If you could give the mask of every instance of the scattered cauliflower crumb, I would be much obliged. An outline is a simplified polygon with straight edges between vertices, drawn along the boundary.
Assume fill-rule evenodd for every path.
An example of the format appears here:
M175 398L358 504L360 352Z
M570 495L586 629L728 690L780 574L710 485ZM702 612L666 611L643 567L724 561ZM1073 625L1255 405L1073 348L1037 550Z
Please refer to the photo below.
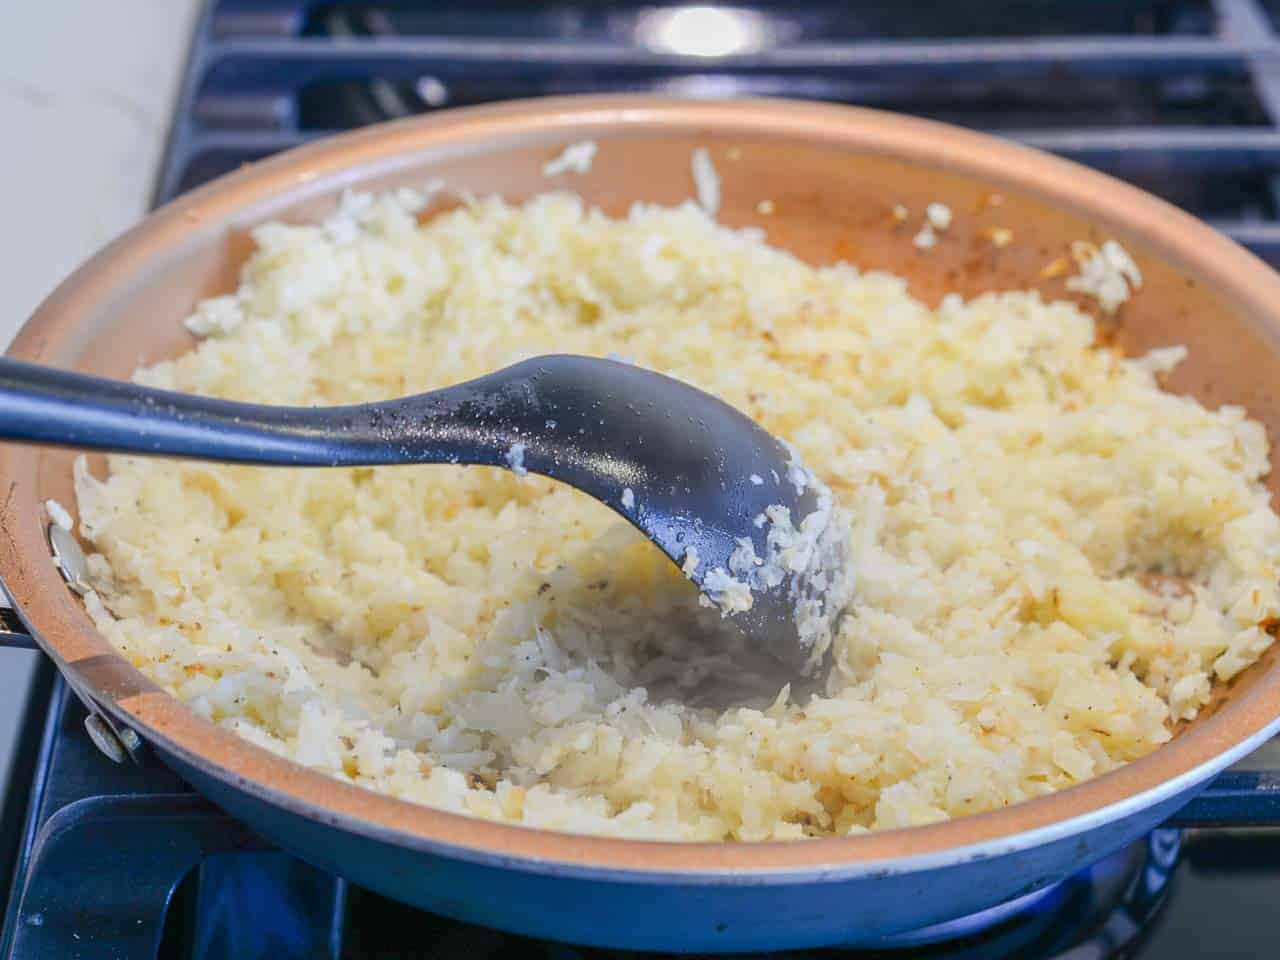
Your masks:
M931 226L938 231L945 231L950 227L953 217L950 207L940 202L931 202L926 208L926 218Z
M336 210L323 223L321 228L335 245L348 246L360 235L362 223L372 210L375 200L373 193L343 189Z
M1069 270L1071 263L1070 258L1063 256L1059 256L1050 262L1038 272L1038 276L1043 279L1052 279L1063 275Z
M937 236L932 228L931 224L925 223L913 238L912 242L918 249L925 250L933 248L937 242Z
M1077 241L1072 244L1071 253L1080 269L1079 275L1068 278L1065 285L1070 290L1094 297L1106 313L1112 314L1142 286L1141 272L1126 250L1113 240L1106 240L1100 248L1087 241Z
M847 604L853 584L853 573L847 563L849 548L842 518L837 517L833 493L801 460L793 445L782 441L789 454L786 474L800 496L810 489L816 492L816 508L795 525L789 508L782 504L769 505L755 525L759 529L767 528L764 539L765 556L760 555L750 537L738 538L728 561L728 574L722 578L720 567L712 571L712 587L704 577L703 587L709 604L719 608L723 617L752 608L755 592L773 591L785 585L787 601L793 606L800 645L810 652L810 663L816 663L829 647L838 617ZM750 479L763 485L763 479L753 474ZM740 585L745 585L747 592L744 596Z
M623 490L621 497L621 504L625 509L630 510L634 508L635 504L635 497L632 489L628 487Z
M332 243L341 247L351 246L362 234L368 224L375 221L384 222L388 215L412 216L423 209L435 194L444 189L444 180L434 179L420 189L406 186L380 195L348 189L343 190L335 211L321 223L321 229Z
M1014 237L1013 231L1004 227L990 227L983 230L983 235L990 241L992 245L998 248L1002 248L1007 246L1013 241Z
M766 199L758 202L756 206L756 212L761 215L766 216L772 215L775 211L775 203L771 200Z
M749 475L749 480L752 485L759 486L764 484L764 479L757 474L753 473Z
M754 598L750 585L734 577L723 568L717 567L706 574L702 580L703 600L705 604L719 609L722 616L728 616L749 611L754 606Z
M44 504L46 512L53 523L69 533L73 530L73 522L71 514L64 506L54 499L47 499Z
M1187 348L1181 344L1167 347L1153 349L1141 357L1135 359L1130 363L1154 375L1163 375L1171 372L1185 359L1188 354Z
M510 445L505 457L506 461L514 474L518 477L523 478L529 474L524 464L524 458L526 447L523 443L517 442Z
M196 337L224 336L231 333L244 322L245 316L238 299L234 294L205 299L199 303L194 313L184 321L184 325Z
M597 143L589 140L573 143L566 147L560 155L545 164L542 169L545 176L552 177L568 173L584 174L589 171L597 151Z
M891 212L892 217L896 223L904 223L909 219L910 215L909 209L904 205L899 203L894 205Z
M792 483L798 495L804 494L806 488L814 483L814 475L803 463L794 446L783 439L782 443L789 455L786 467L788 481Z
M693 546L686 549L682 564L681 569L685 576L691 579L695 574L700 561L698 552Z
M707 214L713 217L718 213L720 205L720 180L711 159L709 152L706 148L698 148L693 151L691 165L693 179L698 203Z

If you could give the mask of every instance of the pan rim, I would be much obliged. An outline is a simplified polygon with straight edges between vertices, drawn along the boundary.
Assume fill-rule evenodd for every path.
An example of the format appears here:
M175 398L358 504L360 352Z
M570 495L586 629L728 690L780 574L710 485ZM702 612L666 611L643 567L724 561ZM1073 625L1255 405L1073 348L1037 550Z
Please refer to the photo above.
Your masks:
M38 451L28 448L0 447L0 488L8 491L0 515L0 575L21 614L57 665L97 691L106 710L150 740L228 786L301 815L378 840L453 857L536 871L640 882L783 882L907 872L1009 854L1075 834L1167 800L1203 781L1280 729L1280 663L1198 726L1141 759L1069 789L995 811L934 824L848 837L742 844L665 842L578 835L476 818L389 797L306 769L215 726L147 680L101 638L48 562L23 562L45 550L34 492ZM310 143L211 182L160 209L82 266L42 304L8 350L9 357L55 363L76 325L130 268L284 205L411 164L425 154L490 153L517 144L548 144L658 130L721 137L743 134L810 140L880 154L1014 186L1142 241L1169 261L1211 283L1243 311L1261 319L1271 339L1280 340L1280 276L1235 243L1165 202L1096 171L1013 143L929 121L867 109L784 100L697 101L649 96L590 95L517 101L398 121Z

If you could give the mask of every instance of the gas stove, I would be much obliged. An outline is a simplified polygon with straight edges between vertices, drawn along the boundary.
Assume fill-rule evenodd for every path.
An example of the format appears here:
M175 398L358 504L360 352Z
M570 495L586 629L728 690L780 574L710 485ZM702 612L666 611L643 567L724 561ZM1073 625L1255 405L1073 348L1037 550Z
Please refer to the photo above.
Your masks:
M1195 213L1280 267L1280 4L1253 0L1085 0L988 4L768 2L706 5L613 2L528 4L514 0L319 2L300 0L223 0L209 4L193 45L155 197L157 204L239 165L320 136L377 121L515 97L597 91L658 91L689 96L785 95L882 107L1000 133L1107 170ZM88 737L82 707L45 662L30 694L19 755L0 807L0 876L13 876L0 937L0 960L100 957L218 960L228 958L546 957L551 960L621 957L615 952L530 940L420 912L326 875L253 837L158 765L114 762ZM1200 798L1149 837L1055 886L974 916L889 938L875 949L807 951L815 956L976 958L1259 957L1280 951L1280 933L1270 912L1280 892L1280 740L1220 776Z

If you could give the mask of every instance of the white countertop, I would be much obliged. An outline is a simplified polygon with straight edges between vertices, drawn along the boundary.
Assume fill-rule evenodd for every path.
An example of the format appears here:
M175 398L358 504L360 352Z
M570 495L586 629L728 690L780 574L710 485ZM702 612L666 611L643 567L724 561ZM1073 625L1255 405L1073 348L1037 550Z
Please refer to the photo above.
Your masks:
M4 131L4 175L0 180L0 246L10 263L0 290L0 342L6 345L33 308L80 262L136 220L146 209L167 131L171 109L200 1L187 0L45 0L14 7L0 33L0 130Z
M5 347L36 305L80 262L131 224L146 211L200 0L39 0L9 9L0 38L0 129L4 136L3 173L0 182L0 245L7 264L0 287L0 347ZM6 784L19 717L25 708L35 656L28 652L0 650L0 793Z

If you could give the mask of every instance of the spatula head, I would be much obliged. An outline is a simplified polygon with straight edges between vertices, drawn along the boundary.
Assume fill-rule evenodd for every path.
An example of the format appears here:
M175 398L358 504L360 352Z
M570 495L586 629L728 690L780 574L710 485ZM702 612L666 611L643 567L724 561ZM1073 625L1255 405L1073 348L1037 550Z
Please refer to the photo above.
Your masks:
M511 469L536 473L565 482L604 502L638 528L678 566L755 653L766 653L798 674L810 671L830 641L831 629L849 593L845 544L830 492L799 461L793 450L740 411L688 383L621 361L555 354L528 360L483 378L483 400L477 394L474 418L509 441L504 459Z

